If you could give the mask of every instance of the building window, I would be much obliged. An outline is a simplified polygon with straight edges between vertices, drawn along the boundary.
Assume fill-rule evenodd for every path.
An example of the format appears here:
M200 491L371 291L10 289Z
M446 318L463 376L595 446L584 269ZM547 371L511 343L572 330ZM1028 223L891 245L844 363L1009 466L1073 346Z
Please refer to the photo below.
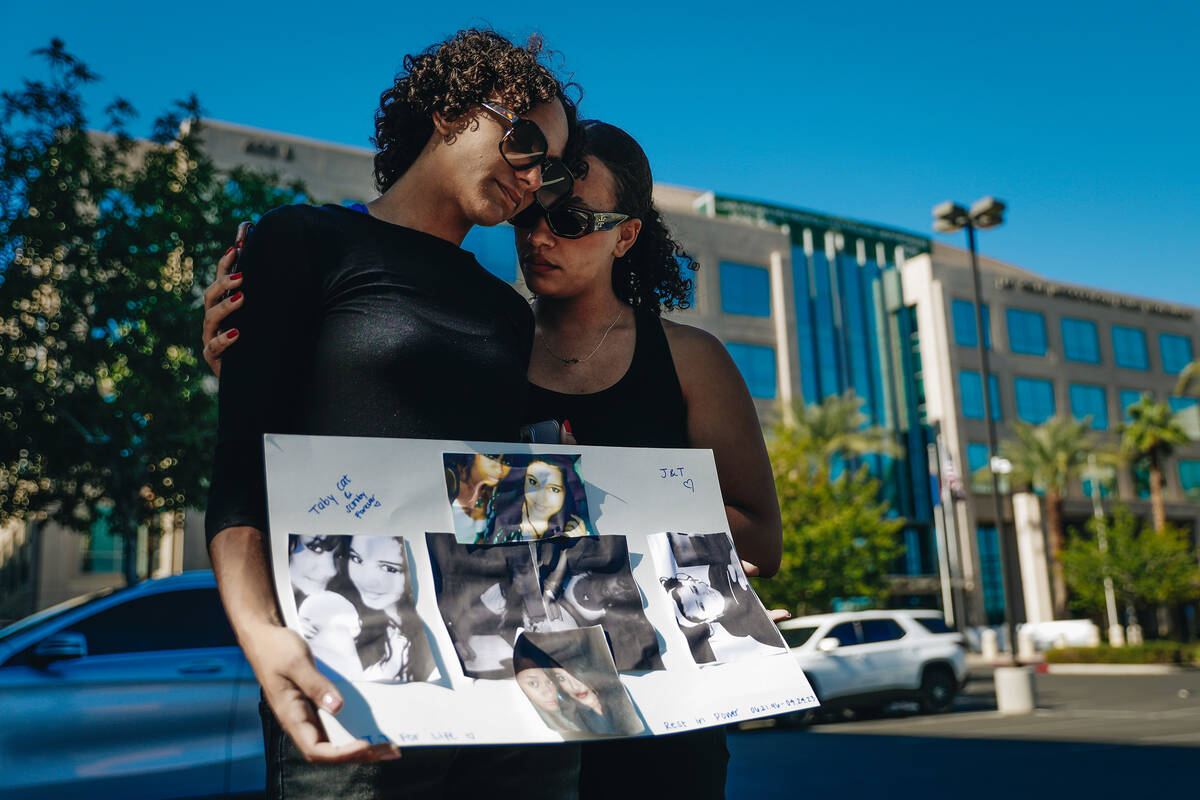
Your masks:
M1112 339L1114 355L1114 361L1118 367L1130 369L1147 370L1149 366L1148 354L1145 333L1140 329L1114 325L1112 329Z
M1061 329L1063 341L1064 355L1067 360L1098 365L1101 361L1099 348L1097 328L1095 323L1089 320L1069 318L1062 318L1061 323Z
M962 370L959 374L959 382L963 417L970 419L984 419L984 412L981 375L978 371L968 370ZM1003 417L1000 403L997 378L995 374L989 374L989 399L991 406L992 418L1000 421Z
M768 270L762 267L752 266L730 262L721 262L719 266L722 311L726 313L762 317L770 317L770 290Z
M1005 603L1003 571L997 532L995 526L978 526L977 531L977 541L978 545L985 614L989 625L1001 624L1004 620Z
M967 454L968 478L970 489L973 493L990 494L992 489L992 484L990 475L986 469L989 465L990 460L988 446L982 443L967 443Z
M1014 387L1017 415L1021 420L1034 425L1040 424L1054 415L1056 411L1053 382L1049 380L1019 377L1014 379Z
M1105 389L1100 386L1073 383L1069 385L1069 397L1072 415L1079 420L1091 416L1091 427L1096 430L1106 430L1108 426L1106 395Z
M974 302L956 299L952 303L952 314L954 329L955 341L957 345L968 347L978 347L977 325ZM989 306L985 303L982 307L983 326L985 347L991 350L990 319Z
M1149 460L1144 458L1140 458L1131 463L1131 469L1135 491L1138 498L1143 500L1149 499L1151 495L1150 484Z
M471 228L460 247L474 255L476 259L488 272L508 283L516 282L517 260L515 252L515 233L512 227L505 225L490 227L476 225Z
M1184 460L1179 462L1179 472L1181 488L1185 496L1191 500L1200 500L1200 460Z
M1162 360L1163 371L1169 374L1179 374L1193 359L1191 338L1184 336L1162 333L1159 337L1160 352Z
M1046 356L1046 329L1044 317L1041 313L1012 308L1006 310L1009 335L1009 346L1012 353L1040 356Z
M1110 494L1116 490L1116 468L1109 466L1099 466L1097 470L1099 481L1098 486L1100 495L1102 499L1110 496ZM1090 478L1084 477L1081 482L1083 494L1090 499L1093 487Z
M763 399L774 399L776 395L776 355L773 347L731 342L725 345L746 382L752 397Z
M1191 440L1200 442L1200 400L1191 397L1172 396L1168 398L1168 403L1171 409L1175 414L1175 418Z
M1138 402L1144 394L1150 394L1142 390L1120 390L1119 396L1119 400L1122 412L1122 417L1125 422L1131 422L1131 417L1129 413L1129 408Z

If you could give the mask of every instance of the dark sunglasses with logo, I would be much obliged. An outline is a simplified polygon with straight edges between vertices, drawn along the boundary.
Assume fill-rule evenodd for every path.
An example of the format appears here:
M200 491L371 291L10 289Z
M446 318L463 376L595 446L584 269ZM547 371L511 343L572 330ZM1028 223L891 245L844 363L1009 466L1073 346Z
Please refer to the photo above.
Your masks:
M514 227L531 230L537 226L539 220L544 216L551 233L561 238L578 239L595 232L610 230L632 217L624 213L595 211L582 207L563 204L548 210L536 201L523 211L513 217L510 222Z
M500 154L507 164L515 170L522 171L537 166L541 169L542 186L534 193L537 201L547 208L570 196L573 189L574 177L562 161L548 156L548 144L544 134L536 123L517 115L501 105L489 102L480 102L483 108L497 115L507 122L509 127L499 143Z

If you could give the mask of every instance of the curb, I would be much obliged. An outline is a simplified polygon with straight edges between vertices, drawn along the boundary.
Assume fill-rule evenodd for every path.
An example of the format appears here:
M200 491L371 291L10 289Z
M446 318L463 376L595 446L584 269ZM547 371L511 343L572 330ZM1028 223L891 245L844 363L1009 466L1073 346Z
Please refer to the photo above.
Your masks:
M1173 664L1059 664L1040 664L1035 668L1038 674L1048 674L1070 675L1135 676L1180 674L1191 671L1195 668Z

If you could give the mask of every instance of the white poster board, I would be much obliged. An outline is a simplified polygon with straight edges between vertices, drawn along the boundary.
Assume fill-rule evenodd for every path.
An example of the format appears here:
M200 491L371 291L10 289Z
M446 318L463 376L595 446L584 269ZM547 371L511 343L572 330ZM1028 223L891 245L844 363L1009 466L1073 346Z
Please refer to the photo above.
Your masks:
M306 637L323 670L337 683L346 703L336 718L321 712L332 742L359 738L408 745L524 743L669 734L816 707L816 696L746 581L732 546L711 451L266 435L265 442L272 560L277 594L286 624Z

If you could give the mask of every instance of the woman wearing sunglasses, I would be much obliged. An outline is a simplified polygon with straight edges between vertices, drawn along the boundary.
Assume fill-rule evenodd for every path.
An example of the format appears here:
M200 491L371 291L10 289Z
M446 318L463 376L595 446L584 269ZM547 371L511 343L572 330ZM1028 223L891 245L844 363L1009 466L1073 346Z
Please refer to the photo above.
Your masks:
M653 178L644 152L627 133L603 122L584 122L586 165L570 196L548 213L537 203L513 219L520 262L534 301L536 328L528 374L531 386L526 420L563 419L581 444L620 446L712 448L732 534L750 574L771 575L779 568L781 524L769 462L753 403L738 370L719 341L699 329L660 320L660 311L687 306L690 281L681 274L680 260L690 260L680 245L672 239L652 201ZM581 797L657 797L679 790L682 775L696 797L723 797L727 753L721 728L668 737L584 744L580 787ZM229 344L205 334L216 360ZM220 304L209 313L221 315ZM636 774L636 790L628 778Z
M578 748L411 748L397 761L398 750L361 741L334 747L326 737L316 708L336 713L343 703L333 684L316 669L302 639L282 625L274 600L264 542L267 528L262 443L263 432L513 441L523 420L533 319L527 304L512 288L489 274L459 245L471 226L503 223L540 193L549 204L569 190L570 177L559 161L577 124L565 87L543 63L540 39L520 48L492 31L467 30L404 61L404 70L382 96L375 118L375 177L381 196L363 208L290 206L266 214L240 252L238 280L226 278L217 291L237 290L222 309L235 312L223 340L242 335L244 342L225 357L221 375L219 431L206 525L213 567L227 614L262 689L269 797L378 797L401 793L461 796L494 790L496 777L537 770L539 797L573 796L578 780ZM498 390L485 409L473 400L481 382ZM310 762L377 762L387 763L319 764Z

